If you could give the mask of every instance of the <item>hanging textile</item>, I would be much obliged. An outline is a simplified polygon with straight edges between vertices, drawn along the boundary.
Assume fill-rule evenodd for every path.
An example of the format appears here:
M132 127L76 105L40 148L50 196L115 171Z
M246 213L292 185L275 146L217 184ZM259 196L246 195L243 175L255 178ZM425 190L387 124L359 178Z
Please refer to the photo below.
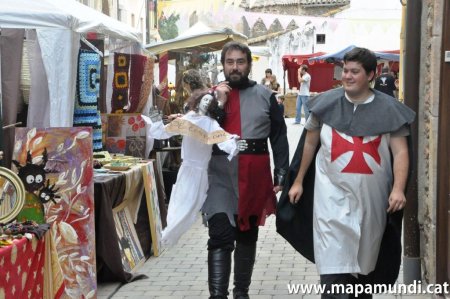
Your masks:
M113 87L113 91L111 101L111 113L123 112L125 107L129 106L128 99L129 78L130 58L130 54L118 53L114 53L114 68Z
M140 92L139 101L136 111L136 112L141 113L146 105L151 91L152 89L154 78L153 67L154 69L154 59L150 57L147 57L146 62L144 67L144 71L143 80Z
M24 103L28 105L29 101L30 89L31 85L30 64L31 56L29 53L31 47L31 50L34 46L35 41L33 40L29 40L25 39L23 42L23 46L22 61L21 70L20 87L22 98Z
M93 128L93 151L102 151L102 135L100 111L98 109L98 102L100 87L100 82L101 60L100 55L95 52L90 50L80 49L78 57L78 63L76 99L75 104L73 126L89 126Z
M129 75L130 79L129 98L129 105L127 110L126 108L126 113L132 113L137 112L137 108L139 103L141 88L142 86L144 73L147 57L142 55L136 54L130 54L130 70Z
M167 50L166 52L160 53L159 56L159 74L160 82L165 82L167 83L168 66L168 60L169 56ZM167 84L166 84L164 88L161 91L160 96L161 96L167 99L169 98L169 92Z
M296 61L291 61L287 59L282 59L283 65L283 69L288 71L287 72L288 76L288 81L289 89L295 88L293 87L299 88L298 74L298 70L300 66Z

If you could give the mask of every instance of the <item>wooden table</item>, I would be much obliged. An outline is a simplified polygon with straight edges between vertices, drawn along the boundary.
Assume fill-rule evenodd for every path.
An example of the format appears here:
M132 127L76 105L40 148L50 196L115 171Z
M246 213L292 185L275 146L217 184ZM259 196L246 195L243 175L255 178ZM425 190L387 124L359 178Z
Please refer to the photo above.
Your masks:
M151 252L151 235L148 220L148 213L143 190L142 173L141 167L146 164L137 164L127 171L102 174L94 174L94 181L95 221L96 243L97 275L97 281L112 281L129 282L141 277L142 275L131 273L124 269L122 262L122 257L119 245L119 240L116 229L113 210L128 201L135 201L136 203L131 203L132 208L137 214L137 220L135 228L144 253L149 256ZM164 204L161 210L161 217L166 217L167 211ZM130 189L138 189L138 192L132 193L130 198L125 198L130 196ZM134 180L133 184L129 183Z

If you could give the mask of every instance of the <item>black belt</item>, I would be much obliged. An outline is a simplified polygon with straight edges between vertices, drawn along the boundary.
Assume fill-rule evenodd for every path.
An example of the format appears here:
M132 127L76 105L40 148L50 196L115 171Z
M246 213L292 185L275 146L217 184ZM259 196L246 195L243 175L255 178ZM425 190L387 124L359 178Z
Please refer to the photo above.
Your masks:
M247 143L248 148L244 150L239 152L240 155L245 154L255 154L257 155L262 154L266 154L269 152L268 148L267 139L244 139ZM215 143L213 146L213 150L212 154L215 155L228 155L227 153L219 149L219 148Z

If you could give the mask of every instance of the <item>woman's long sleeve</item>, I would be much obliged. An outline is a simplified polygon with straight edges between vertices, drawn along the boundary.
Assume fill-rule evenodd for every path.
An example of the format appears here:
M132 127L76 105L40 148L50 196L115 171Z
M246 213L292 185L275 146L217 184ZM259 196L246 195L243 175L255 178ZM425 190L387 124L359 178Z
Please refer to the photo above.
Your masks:
M163 120L152 123L151 124L150 131L150 136L155 139L166 139L171 137L175 135L176 134L169 133L165 131L165 127L162 121Z

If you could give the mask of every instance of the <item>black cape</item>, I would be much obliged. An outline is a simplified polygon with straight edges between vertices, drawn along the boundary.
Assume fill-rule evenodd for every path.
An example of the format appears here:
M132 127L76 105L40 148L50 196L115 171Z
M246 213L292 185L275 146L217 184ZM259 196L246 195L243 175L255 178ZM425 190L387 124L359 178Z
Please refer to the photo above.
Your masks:
M411 124L415 117L415 113L410 109L396 100L380 92L373 90L376 98L370 103L358 106L358 113L353 114L353 105L345 99L343 89L339 88L324 93L312 99L308 105L311 111L319 117L323 122L340 131L352 136L372 136L396 131L403 126ZM288 193L297 175L300 166L306 134L304 129L289 168L284 187L277 206L276 223L277 232L284 238L299 252L310 261L314 263L313 230L313 224L312 219L313 211L315 168L315 156L304 178L304 190L301 198L296 205L290 204ZM403 210L394 213L388 214L386 227L383 237L375 270L369 274L367 278L368 282L375 284L394 284L397 279L401 262L401 237ZM408 136L408 146L411 151L411 138ZM412 155L410 150L410 160Z

